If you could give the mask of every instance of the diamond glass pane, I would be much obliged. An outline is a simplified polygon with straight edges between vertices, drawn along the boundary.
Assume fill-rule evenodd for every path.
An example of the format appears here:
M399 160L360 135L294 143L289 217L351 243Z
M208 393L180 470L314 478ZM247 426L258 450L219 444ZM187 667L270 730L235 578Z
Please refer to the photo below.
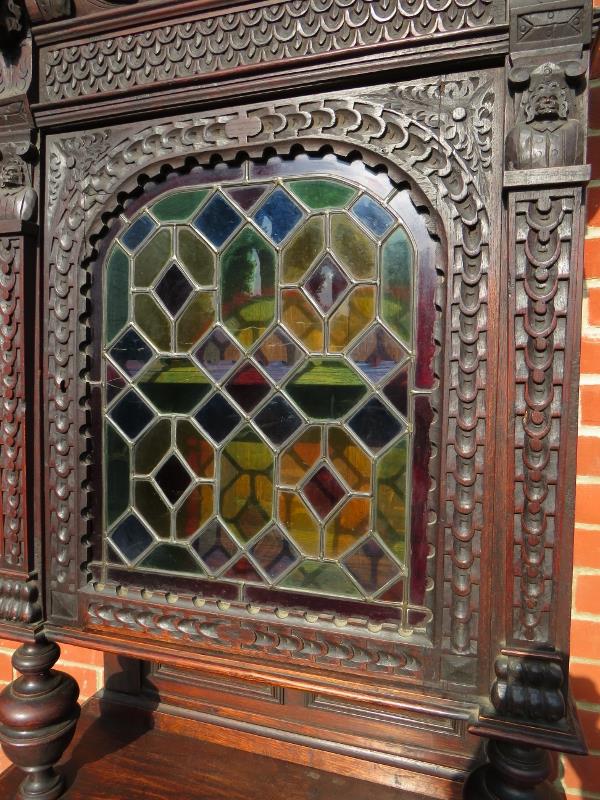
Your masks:
M195 596L254 604L261 592L268 592L268 605L283 608L311 595L312 608L340 612L337 603L351 603L354 615L401 621L430 619L432 613L422 607L424 587L413 602L414 586L425 587L427 543L422 537L413 553L412 542L426 534L430 482L427 460L434 451L428 437L434 416L428 394L415 388L414 331L426 330L414 321L415 289L419 285L411 225L424 225L413 204L392 199L399 191L383 173L375 175L360 163L314 157L219 166L223 182L170 188L142 208L106 248L103 329L104 383L103 508L106 537L103 582L110 564L125 565L135 584L177 593L182 585ZM409 208L407 221L396 214L395 208ZM432 326L437 312L425 309Z

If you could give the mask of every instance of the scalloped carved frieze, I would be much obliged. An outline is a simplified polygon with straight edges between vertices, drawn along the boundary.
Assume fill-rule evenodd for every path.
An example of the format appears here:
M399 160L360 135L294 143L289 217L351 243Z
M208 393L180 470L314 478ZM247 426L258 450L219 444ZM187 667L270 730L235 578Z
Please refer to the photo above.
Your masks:
M518 193L511 197L509 211L511 223L515 290L515 471L515 511L514 562L516 566L513 635L516 639L539 643L547 643L551 635L551 613L554 605L556 552L562 533L563 501L561 497L561 441L566 433L563 412L565 386L568 380L568 307L571 290L571 263L580 207L580 188L552 191L543 189L535 193Z
M2 553L0 562L5 568L18 569L23 567L25 559L25 521L24 517L25 495L24 465L25 457L25 404L23 366L24 359L22 287L23 275L23 245L21 237L1 237L0 242L0 422L0 484L2 531Z
M369 673L400 674L417 677L422 670L422 665L405 646L388 642L379 642L375 639L352 637L321 629L312 630L283 624L277 625L262 621L209 615L199 610L182 611L150 606L143 608L130 604L101 599L87 603L87 623L93 627L118 628L144 636L154 636L232 651L261 656L278 657L288 661L292 659L314 666L337 667L348 667Z
M92 134L101 151L82 180L74 179L78 151L86 149L88 140L81 136L53 137L48 142L51 170L48 191L54 214L49 218L50 248L48 259L48 369L47 402L49 410L48 514L52 559L52 589L72 592L84 554L78 551L83 522L90 523L86 499L89 453L85 454L89 419L86 382L89 305L85 290L89 276L81 266L93 251L83 237L83 226L93 243L118 205L116 198L137 188L139 175L156 176L163 167L178 169L186 159L206 160L214 150L226 158L242 149L260 155L266 146L286 154L292 145L318 148L328 141L341 156L360 148L365 161L373 166L395 164L429 196L445 219L452 257L449 276L452 288L447 465L444 496L440 500L447 520L444 628L447 646L456 652L472 652L477 635L479 537L483 520L482 476L486 429L484 376L486 357L488 240L489 226L485 205L467 162L427 125L366 96L330 95L247 108L225 115L190 117L122 133L117 128Z
M412 0L314 0L288 0L245 10L223 12L127 34L106 36L82 43L48 47L42 51L42 67L40 75L40 96L42 101L50 102L96 96L100 93L140 89L159 83L281 62L366 47L416 41L428 36L467 32L495 24L502 24L506 18L506 0L420 0L416 3Z

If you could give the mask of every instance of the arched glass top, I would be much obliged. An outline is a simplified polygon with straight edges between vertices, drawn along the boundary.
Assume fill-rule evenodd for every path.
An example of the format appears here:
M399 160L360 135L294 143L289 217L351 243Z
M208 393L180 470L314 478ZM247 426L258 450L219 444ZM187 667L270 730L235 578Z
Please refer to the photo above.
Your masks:
M382 608L393 616L409 609L411 475L416 426L432 418L415 419L415 400L427 401L428 387L415 387L415 303L417 255L412 235L389 203L344 175L295 176L288 163L285 175L255 175L248 163L239 181L180 186L169 190L138 210L117 234L105 258L103 343L104 441L104 563L128 569L142 585L144 575L163 574L165 589L175 577L196 584L206 596L250 600L259 594L295 604L313 597Z

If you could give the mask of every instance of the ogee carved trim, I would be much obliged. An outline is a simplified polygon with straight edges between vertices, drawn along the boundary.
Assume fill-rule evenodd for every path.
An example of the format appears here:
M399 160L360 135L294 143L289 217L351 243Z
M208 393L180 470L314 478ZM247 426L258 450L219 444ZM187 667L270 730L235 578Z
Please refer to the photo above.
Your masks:
M442 4L434 0L368 0L358 3L353 0L289 0L242 11L212 13L208 16L125 35L107 37L83 44L67 45L43 51L40 92L41 100L51 102L146 87L157 83L243 68L260 66L339 51L420 39L426 36L470 31L506 21L506 0L448 0Z
M0 577L0 619L10 622L29 624L39 621L41 617L41 608L38 584L36 580L23 578Z
M23 366L24 354L22 315L23 254L22 240L18 237L1 237L0 242L0 358L1 401L0 420L0 482L3 542L1 563L8 568L23 568L25 555L24 542L25 487L24 483L25 409Z
M559 449L563 432L562 412L567 339L567 312L570 288L570 266L575 217L579 210L576 189L559 192L544 190L532 196L519 195L511 200L515 280L515 372L515 439L516 455L515 496L515 560L517 572L514 618L514 634L517 639L540 642L548 642L553 589L554 552L561 534Z
M76 289L89 278L77 271L91 251L84 248L82 219L86 218L86 233L94 239L102 231L101 212L116 206L116 194L135 189L140 174L157 174L162 165L178 166L182 159L217 150L224 158L240 149L272 147L286 154L293 143L322 147L328 140L341 155L362 147L363 157L370 165L393 162L420 185L445 215L454 256L449 278L452 288L448 439L446 497L439 502L450 505L446 552L449 607L444 616L448 648L469 653L477 639L477 619L473 575L477 575L479 555L477 542L483 522L482 457L485 441L484 371L486 358L488 226L487 214L470 171L460 157L428 127L398 111L391 111L362 97L323 96L297 104L286 102L241 110L235 115L189 118L141 130L118 142L118 131L111 131L112 149L92 164L89 175L81 184L68 175L60 180L58 170L49 188L50 197L61 197L50 225L52 236L49 258L48 389L49 426L48 479L53 587L72 585L77 580L78 546L82 517L89 521L85 495L87 475L76 446L79 430L88 430L86 387L80 376L85 375L88 308L86 294ZM51 159L75 144L50 140ZM81 330L76 320L85 319Z
M505 654L498 658L495 664L496 680L493 685L491 694L492 702L497 713L501 716L522 718L537 722L556 723L565 716L566 706L563 686L564 680L562 658L552 654L529 655Z
M316 666L337 667L349 667L371 673L408 674L416 677L423 667L404 647L386 642L382 643L366 638L348 640L347 636L323 630L311 630L283 624L277 626L266 622L211 616L195 610L187 612L179 610L170 613L164 608L149 607L144 609L129 604L106 601L89 602L86 618L91 626L124 628L145 636L158 636L203 645L265 656L277 656L287 660L294 658Z

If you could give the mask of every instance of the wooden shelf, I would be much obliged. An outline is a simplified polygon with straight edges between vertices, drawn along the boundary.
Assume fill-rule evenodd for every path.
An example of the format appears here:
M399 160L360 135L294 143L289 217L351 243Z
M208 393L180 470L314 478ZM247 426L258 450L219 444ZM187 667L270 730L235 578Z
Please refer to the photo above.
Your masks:
M84 706L75 738L58 768L66 778L65 800L202 800L332 800L335 796L348 800L400 800L425 800L425 794L404 791L351 777L345 772L336 773L200 739L192 734L199 726L191 720L161 712L149 712L129 706L93 699ZM24 773L12 767L0 779L0 797L7 799L15 797ZM271 744L277 753L277 743L262 737L267 753ZM223 740L235 735L230 731L221 728ZM332 756L330 767L335 766L336 757Z

